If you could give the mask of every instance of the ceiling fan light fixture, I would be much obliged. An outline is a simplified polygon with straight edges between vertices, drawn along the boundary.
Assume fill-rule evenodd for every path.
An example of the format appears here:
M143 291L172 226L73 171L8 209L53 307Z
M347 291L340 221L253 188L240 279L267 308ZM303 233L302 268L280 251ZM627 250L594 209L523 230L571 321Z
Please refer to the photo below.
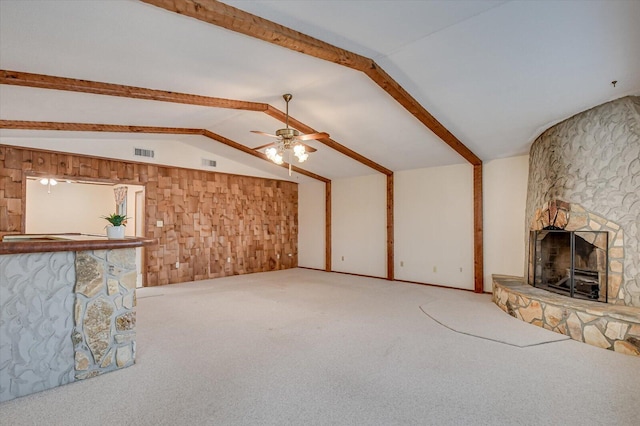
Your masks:
M299 157L300 156L304 154L305 154L305 148L304 146L300 144L296 144L293 148L294 152L295 155Z
M270 160L279 165L283 163L283 158L282 154L278 149L274 147L270 147L265 150L265 154L269 160Z
M50 178L45 178L47 177L40 179L39 181L42 185L47 186L47 193L50 194L51 194L51 186L54 186L58 184L58 182L56 179Z
M298 144L293 147L294 155L297 157L299 162L301 163L308 159L309 155L306 153L304 145Z
M270 147L265 150L265 154L269 159L273 161L273 159L277 153L277 149L274 147Z
M268 159L279 165L283 163L284 156L288 153L289 173L291 176L291 169L292 151L300 163L306 161L309 156L309 152L313 152L317 150L298 141L314 140L328 138L329 134L325 132L318 132L301 135L299 131L289 127L289 102L292 98L292 94L285 94L283 97L286 104L285 122L286 128L275 131L275 135L259 131L250 131L266 136L277 137L278 139L271 143L253 149L260 150L266 147L265 154Z

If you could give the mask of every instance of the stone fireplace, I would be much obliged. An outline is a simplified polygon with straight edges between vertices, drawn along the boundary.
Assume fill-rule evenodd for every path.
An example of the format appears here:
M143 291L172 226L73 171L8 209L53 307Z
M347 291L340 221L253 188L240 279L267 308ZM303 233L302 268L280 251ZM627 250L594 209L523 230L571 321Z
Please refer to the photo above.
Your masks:
M552 200L536 210L530 227L529 238L528 284L568 296L603 302L624 303L624 298L620 296L620 287L624 262L624 232L618 224L587 210L580 205L558 200ZM573 280L573 292L570 284Z
M600 301L606 303L608 295L607 290L608 272L607 248L608 244L606 232L593 231L579 232L551 229L538 231L532 231L529 238L530 246L530 284L534 286L571 297Z
M524 274L527 278L495 276L493 300L501 309L522 320L569 336L574 339L604 348L633 355L640 355L640 97L629 96L612 101L576 115L546 130L533 143L530 151L525 234L527 253ZM578 293L579 299L566 297Z
M570 231L605 231L609 234L608 251L608 303L640 307L640 97L625 97L599 106L572 117L543 132L533 143L530 153L526 216L527 220L526 239L530 230L540 230L550 226ZM527 261L525 274L530 269Z

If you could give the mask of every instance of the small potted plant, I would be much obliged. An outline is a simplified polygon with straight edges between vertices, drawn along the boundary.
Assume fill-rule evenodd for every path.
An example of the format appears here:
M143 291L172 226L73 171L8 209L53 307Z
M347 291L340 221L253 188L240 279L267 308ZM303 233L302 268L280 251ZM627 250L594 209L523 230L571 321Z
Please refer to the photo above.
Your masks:
M101 217L109 222L111 226L106 226L107 236L110 239L124 239L126 222L128 217L114 213L109 216L105 216Z

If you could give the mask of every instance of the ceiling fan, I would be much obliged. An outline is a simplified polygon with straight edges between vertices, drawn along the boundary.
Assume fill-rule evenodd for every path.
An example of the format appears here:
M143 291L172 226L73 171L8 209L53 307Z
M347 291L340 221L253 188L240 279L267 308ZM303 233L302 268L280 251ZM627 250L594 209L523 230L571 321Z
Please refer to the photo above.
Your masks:
M257 146L254 150L260 150L266 148L265 153L270 160L277 164L283 164L285 156L288 155L289 171L289 175L291 175L291 154L298 158L298 162L304 162L308 157L308 153L317 151L316 149L302 143L301 141L313 140L325 138L329 138L329 134L325 132L319 132L308 134L302 134L298 131L289 127L289 117L288 108L289 102L292 98L292 94L284 94L283 98L286 104L286 117L285 122L286 128L277 130L274 135L260 131L252 130L251 132L278 139L268 144Z

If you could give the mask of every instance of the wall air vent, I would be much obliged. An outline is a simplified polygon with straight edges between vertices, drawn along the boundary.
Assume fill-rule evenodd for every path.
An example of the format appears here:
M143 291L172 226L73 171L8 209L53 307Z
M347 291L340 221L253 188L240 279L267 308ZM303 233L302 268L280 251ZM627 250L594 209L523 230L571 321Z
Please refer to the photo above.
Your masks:
M134 148L134 155L137 156L150 158L154 158L155 154L154 150L139 148Z
M201 164L205 167L216 167L216 163L217 164L215 160L213 160L202 158Z

